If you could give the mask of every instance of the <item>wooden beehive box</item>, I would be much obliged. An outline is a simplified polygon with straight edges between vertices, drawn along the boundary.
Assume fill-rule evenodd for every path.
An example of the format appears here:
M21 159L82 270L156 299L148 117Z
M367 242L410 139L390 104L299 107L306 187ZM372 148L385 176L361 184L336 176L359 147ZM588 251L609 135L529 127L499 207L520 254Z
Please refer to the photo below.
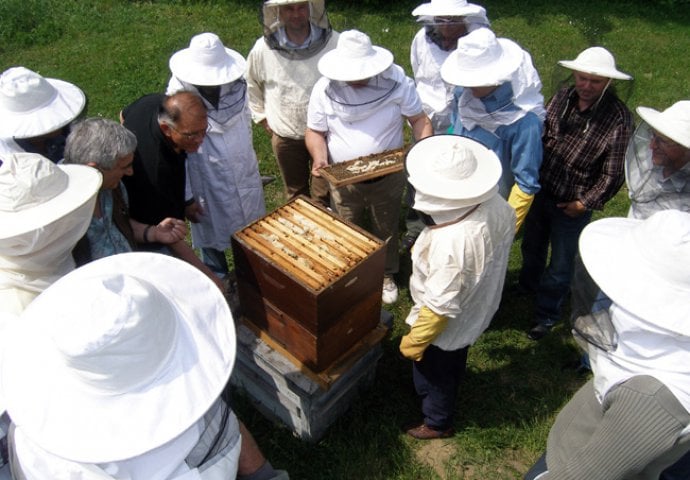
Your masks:
M296 358L314 371L322 371L363 337L377 326L380 317L381 295L385 256L385 244L365 231L345 221L303 197L299 197L233 235L232 243L241 307L248 320L275 340Z

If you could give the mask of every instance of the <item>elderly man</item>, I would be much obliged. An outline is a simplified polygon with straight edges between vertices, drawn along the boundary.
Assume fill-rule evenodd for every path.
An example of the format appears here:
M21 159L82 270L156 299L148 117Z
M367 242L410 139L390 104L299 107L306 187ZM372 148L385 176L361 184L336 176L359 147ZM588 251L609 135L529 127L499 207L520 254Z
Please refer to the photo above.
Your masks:
M307 146L314 160L312 174L319 176L319 169L331 163L337 163L403 146L403 122L408 121L412 128L413 136L417 141L432 134L431 123L423 110L412 80L404 74L402 68L394 64L392 53L381 47L372 46L370 38L362 32L351 30L341 34L337 47L324 55L319 62L318 67L323 76L314 87L309 105L306 138ZM369 231L382 239L394 239L387 244L382 300L387 304L394 303L399 295L393 276L398 272L399 258L397 244L399 219L405 179L402 171L363 182L331 189L332 202L339 215L365 229L364 216L368 210L370 222Z
M191 92L180 92L173 95L167 96L156 94L146 95L122 110L120 117L123 125L135 134L137 141L133 164L134 174L123 179L131 201L130 209L132 218L143 223L156 224L167 217L183 219L187 212L192 219L198 211L198 205L194 200L185 198L185 163L188 153L196 152L202 144L208 128L207 111L201 97Z
M539 191L539 170L542 160L541 138L544 114L541 82L529 54L513 41L498 37L488 28L480 28L459 39L457 49L451 53L440 69L442 77L448 83L464 87L456 91L455 98L456 106L453 133L475 139L495 152L501 161L503 170L499 185L499 192L517 212L516 232L523 221L535 194Z
M594 377L579 390L558 415L549 433L544 460L527 474L526 479L625 479L658 480L661 472L689 450L690 405L690 326L687 321L690 314L690 282L686 267L690 262L690 213L667 209L644 219L608 218L591 223L582 231L579 244L581 257L589 275L613 302L609 308L591 314L589 301L573 324L577 337L589 353Z
M289 200L300 194L309 195L311 182L311 196L325 206L329 206L328 184L323 178L311 176L311 157L304 140L307 117L307 109L312 88L320 76L317 65L321 57L336 46L338 34L332 31L325 9L324 0L267 0L263 6L264 36L256 41L247 58L248 64L246 75L250 107L254 121L263 126L272 138L273 149L285 186L286 194Z
M62 479L249 479L254 480L287 479L287 473L275 471L263 456L247 429L239 422L222 394L234 365L236 347L233 319L225 299L199 271L176 259L153 253L127 253L99 259L68 274L49 288L24 312L10 333L0 373L8 412L14 427L10 434L11 467L14 477L29 480Z
M648 107L638 107L636 111L644 121L637 129L626 150L626 177L631 203L629 217L643 219L660 210L673 209L690 212L690 101L678 101L666 110L660 112Z
M525 229L522 244L523 263L519 279L519 290L536 293L536 306L535 323L527 335L532 339L540 340L560 318L562 305L569 291L579 234L589 222L594 209L600 209L616 194L624 179L624 153L632 131L632 115L616 94L611 84L617 80L631 80L630 76L617 70L613 55L602 47L592 47L581 52L575 60L558 62L564 67L572 71L573 83L560 89L548 104L543 140L544 154L540 176L541 190L537 195L525 221ZM548 249L552 252L547 266Z
M411 13L424 25L413 38L410 50L410 60L417 89L425 112L430 119L435 134L447 133L450 127L453 107L453 94L455 87L444 82L440 74L442 64L456 47L459 38L478 28L489 25L485 9L481 6L469 3L465 0L434 0L420 5ZM406 193L406 202L409 207L406 222L406 232L401 242L402 251L409 251L424 225L412 207L414 191L408 183Z
M431 439L451 436L458 388L465 372L468 349L488 326L499 305L510 249L514 234L515 212L498 193L497 183L501 175L500 162L494 153L473 140L453 135L437 135L418 142L407 155L407 168L410 183L416 188L414 207L423 214L427 226L420 235L412 252L413 271L410 280L410 291L414 304L406 320L412 330L401 339L400 352L413 361L413 377L415 388L422 401L423 422L410 427L406 432L416 439Z
M87 167L75 165L56 165L40 155L31 153L0 154L0 250L0 311L18 315L37 296L52 283L76 267L70 251L87 230L102 180L98 171Z
M187 198L194 198L199 206L199 213L191 224L193 246L200 249L202 261L219 276L224 277L229 271L225 251L230 245L230 237L237 230L265 214L265 208L262 183L252 142L251 120L246 93L246 83L242 77L246 69L246 62L239 53L223 46L218 36L212 33L203 33L192 38L189 47L175 53L170 59L170 68L172 73L167 92L171 94L181 90L196 92L200 95L207 109L209 129L202 145L196 152L188 154L186 165L187 181Z
M69 131L69 124L81 114L86 104L86 98L82 90L68 82L51 78L46 78L24 67L13 67L0 74L0 154L23 152L38 153L56 163L63 158L65 139Z

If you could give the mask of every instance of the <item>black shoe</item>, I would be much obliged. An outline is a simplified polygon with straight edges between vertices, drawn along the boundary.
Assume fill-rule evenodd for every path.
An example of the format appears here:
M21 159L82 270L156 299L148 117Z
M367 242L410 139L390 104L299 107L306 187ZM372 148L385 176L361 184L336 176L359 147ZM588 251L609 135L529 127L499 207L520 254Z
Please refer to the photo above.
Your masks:
M545 324L539 323L530 329L527 335L532 340L537 341L541 339L549 333L552 327Z

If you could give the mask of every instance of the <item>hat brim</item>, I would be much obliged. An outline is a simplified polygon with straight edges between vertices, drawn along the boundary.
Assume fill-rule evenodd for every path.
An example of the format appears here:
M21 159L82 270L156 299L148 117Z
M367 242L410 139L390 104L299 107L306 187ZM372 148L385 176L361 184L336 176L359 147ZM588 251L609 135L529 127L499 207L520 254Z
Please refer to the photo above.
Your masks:
M164 255L140 252L117 255L92 262L63 277L32 302L10 331L11 344L8 348L3 365L0 388L6 393L7 408L15 424L34 442L55 455L77 462L100 463L132 458L164 444L178 436L204 415L225 387L233 367L235 355L235 334L232 316L226 301L215 285L195 268L179 260ZM87 280L109 272L122 272L155 285L173 304L178 313L176 338L167 368L151 383L126 393L113 394L88 388L76 382L58 355L50 337L50 322L55 320L55 305L67 298L75 298L75 292L71 290L75 280Z
M246 72L246 61L242 55L231 49L225 47L226 61L221 65L208 66L199 62L196 52L189 48L174 53L169 61L169 67L173 75L180 80L194 85L203 86L217 86L233 82L241 77Z
M18 211L8 212L0 211L0 224L4 225L0 231L0 240L9 239L33 231L50 224L68 215L88 203L95 204L96 195L102 185L102 175L94 168L82 165L63 165L57 166L66 173L68 178L68 184L64 191L47 201L36 206Z
M656 325L669 324L676 318L686 320L690 315L690 304L687 291L672 284L645 267L644 263L639 261L641 248L650 248L638 244L631 232L642 220L627 218L605 218L589 224L583 231L579 240L579 249L582 260L589 274L607 296L618 305L646 321Z
M636 108L636 111L645 122L650 125L652 129L671 139L686 148L690 148L690 138L681 131L676 130L673 125L666 121L665 120L661 112L651 108L641 106Z
M457 17L472 16L486 16L486 10L482 7L478 5L469 3L467 5L460 7L453 7L448 5L440 6L432 2L421 4L412 11L412 16L453 16Z
M414 188L428 196L450 201L455 208L477 204L482 202L488 194L493 192L501 176L502 168L499 160L495 153L478 142L469 138L457 135L443 134L428 137L418 142L411 148L406 157L406 168L409 175L408 179ZM477 161L477 170L470 178L461 180L451 180L429 167L429 159L437 156L440 151L446 151L460 145L471 150Z
M519 68L523 61L524 53L521 47L511 40L503 38L496 38L502 49L501 57L493 62L472 68L468 66L461 66L462 57L456 48L441 65L441 77L447 83L464 87L498 86L510 80L513 73Z
M22 113L7 111L3 111L0 117L0 137L21 139L35 137L53 132L67 125L76 119L82 112L86 103L86 97L80 88L68 82L56 79L45 78L57 91L57 94L50 103L37 109Z
M367 57L351 58L342 56L337 48L326 53L322 56L318 63L318 71L324 76L332 80L339 81L356 81L370 78L383 72L393 65L394 57L392 53L386 49L378 46L373 46L374 53Z
M625 80L631 80L632 76L623 72L613 69L597 67L590 65L582 64L576 61L570 61L565 60L557 62L558 64L570 70L578 71L584 73L612 79Z

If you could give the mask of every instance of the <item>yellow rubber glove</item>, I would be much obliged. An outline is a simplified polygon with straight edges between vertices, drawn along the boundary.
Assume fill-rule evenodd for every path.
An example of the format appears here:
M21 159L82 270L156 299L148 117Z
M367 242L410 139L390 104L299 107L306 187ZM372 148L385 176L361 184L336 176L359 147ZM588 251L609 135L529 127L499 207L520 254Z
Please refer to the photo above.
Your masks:
M509 195L508 202L515 211L517 219L516 224L516 233L518 232L534 199L534 195L525 193L519 188L517 184L514 184Z
M421 360L424 352L427 347L445 328L448 321L447 317L435 313L426 306L421 308L417 319L410 332L406 335L402 337L399 349L406 358L417 361Z

